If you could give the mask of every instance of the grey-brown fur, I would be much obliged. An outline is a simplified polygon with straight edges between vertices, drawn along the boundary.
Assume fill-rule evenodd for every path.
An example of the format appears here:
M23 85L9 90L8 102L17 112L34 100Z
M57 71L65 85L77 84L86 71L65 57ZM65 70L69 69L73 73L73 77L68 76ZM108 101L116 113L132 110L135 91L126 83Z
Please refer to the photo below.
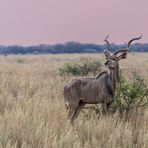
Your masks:
M72 122L78 115L80 111L85 105L86 104L96 104L101 103L103 112L105 114L110 111L110 107L113 101L115 94L116 86L119 76L119 62L117 62L121 59L125 59L127 56L128 49L118 50L112 54L110 53L108 49L103 51L104 52L106 59L105 65L108 67L109 71L110 72L104 71L97 76L93 78L81 78L75 79L73 80L64 87L64 99L66 108L69 110L68 117ZM128 46L130 46L131 42L132 41L136 40L141 38L142 37L138 38L135 38L129 41ZM105 41L107 44L109 49L109 43L106 37Z

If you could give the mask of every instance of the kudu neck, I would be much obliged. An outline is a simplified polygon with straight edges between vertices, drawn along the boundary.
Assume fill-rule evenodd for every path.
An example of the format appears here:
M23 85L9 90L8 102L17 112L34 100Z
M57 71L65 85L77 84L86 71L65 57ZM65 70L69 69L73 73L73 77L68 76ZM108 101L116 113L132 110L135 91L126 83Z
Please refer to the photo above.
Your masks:
M110 78L112 89L113 94L115 94L116 84L119 80L119 64L118 62L115 68L110 70Z
M116 66L114 70L115 70L115 74L116 80L118 83L120 79L119 72L119 63L117 62Z
M110 69L110 73L111 79L114 79L116 83L117 82L118 82L120 78L119 73L119 63L117 63L114 69Z

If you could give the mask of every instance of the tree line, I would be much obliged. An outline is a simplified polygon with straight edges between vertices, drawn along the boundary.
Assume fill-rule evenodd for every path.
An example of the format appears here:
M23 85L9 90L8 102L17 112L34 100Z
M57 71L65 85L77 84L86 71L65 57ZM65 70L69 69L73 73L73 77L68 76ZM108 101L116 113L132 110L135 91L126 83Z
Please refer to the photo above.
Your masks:
M6 54L4 55L11 54L46 54L50 53L54 54L67 53L94 53L103 52L103 51L106 47L105 43L104 45L92 44L93 43L88 44L84 44L76 42L68 42L64 44L57 44L51 45L43 44L31 46L21 46L17 45L11 46L0 46L0 54ZM131 46L130 51L135 52L148 52L148 43L136 43ZM125 44L117 45L113 43L111 45L111 51L114 51L118 49L126 48L128 46Z

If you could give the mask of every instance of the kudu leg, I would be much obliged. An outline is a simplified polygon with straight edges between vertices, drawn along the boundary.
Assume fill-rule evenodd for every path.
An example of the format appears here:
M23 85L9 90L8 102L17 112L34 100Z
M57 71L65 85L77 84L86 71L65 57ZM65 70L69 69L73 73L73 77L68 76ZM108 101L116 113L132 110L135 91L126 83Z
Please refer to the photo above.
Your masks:
M68 117L71 121L72 125L75 118L77 118L80 112L83 108L85 105L85 103L80 101L78 105L75 104L75 105L70 106L70 108L69 112Z
M82 109L84 108L85 104L84 102L80 101L78 106L77 107L75 112L72 118L72 120L73 120L78 117L79 114Z
M78 106L78 104L73 104L69 106L69 110L68 117L71 121L72 123L73 121L73 117L75 114L76 110Z
M108 103L103 103L102 106L102 111L103 115L105 115L109 114L110 116L111 112L111 106L112 102Z
M105 115L107 114L107 104L106 103L102 103L102 114Z
M112 102L108 103L107 104L107 111L110 115L111 113L111 106Z

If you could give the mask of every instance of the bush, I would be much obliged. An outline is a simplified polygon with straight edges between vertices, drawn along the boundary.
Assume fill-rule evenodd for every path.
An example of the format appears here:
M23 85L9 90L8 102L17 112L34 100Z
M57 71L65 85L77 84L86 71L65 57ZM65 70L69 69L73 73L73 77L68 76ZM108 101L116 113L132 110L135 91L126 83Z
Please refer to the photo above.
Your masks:
M118 110L121 115L123 115L125 113L126 115L131 112L131 111L136 110L142 107L148 107L148 89L146 85L145 83L144 85L144 80L139 77L135 75L133 78L132 82L129 82L122 77L120 79L119 86L117 91L117 95L114 102L113 107L113 112L116 112Z
M25 59L23 58L18 58L17 61L17 63L22 64L26 63L25 62Z
M76 75L87 76L88 74L92 74L95 75L99 72L101 71L101 62L97 60L90 58L82 58L77 62L79 63L66 63L63 68L60 68L59 71L61 75L68 74Z
M68 74L77 75L81 75L81 73L80 69L76 64L70 63L66 63L63 68L60 68L59 70L61 75Z

